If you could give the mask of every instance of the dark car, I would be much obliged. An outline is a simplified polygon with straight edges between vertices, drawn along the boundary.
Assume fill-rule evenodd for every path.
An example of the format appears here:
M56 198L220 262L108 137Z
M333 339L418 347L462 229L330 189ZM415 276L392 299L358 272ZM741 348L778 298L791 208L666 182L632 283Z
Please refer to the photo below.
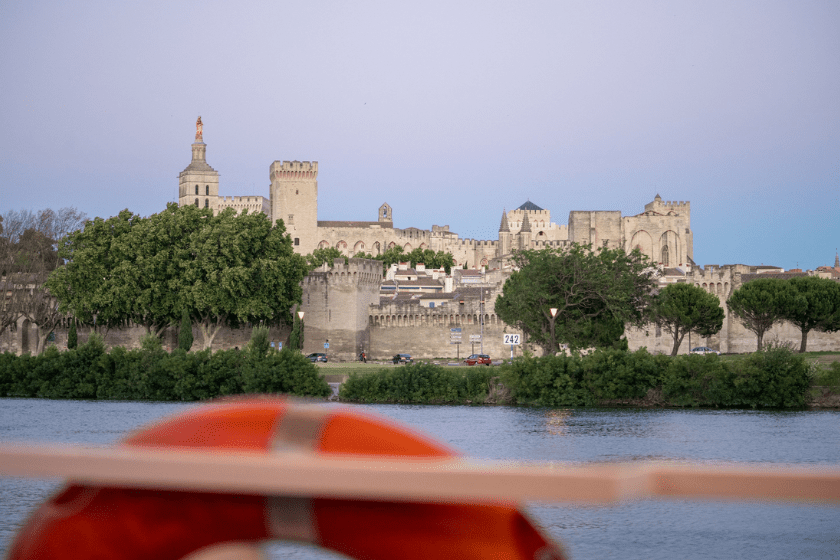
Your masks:
M328 358L326 354L324 353L312 353L307 356L307 360L308 359L312 362L328 362Z
M466 358L464 361L465 364L470 366L483 364L488 366L492 364L489 355L479 354L473 354Z
M402 363L407 364L412 363L412 358L409 354L403 353L399 353L401 354L396 354L393 358L393 363L396 364Z

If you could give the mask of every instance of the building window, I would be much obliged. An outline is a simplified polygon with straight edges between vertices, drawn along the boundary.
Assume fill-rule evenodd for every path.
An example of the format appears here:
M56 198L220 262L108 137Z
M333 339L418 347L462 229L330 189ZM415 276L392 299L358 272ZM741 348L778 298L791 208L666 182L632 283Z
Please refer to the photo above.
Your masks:
M435 302L430 302L429 305L430 308L434 308L435 306Z
M205 199L205 208L209 208L209 199Z
M199 207L199 201L197 197L195 200L195 206L198 207Z
M669 252L668 247L667 245L662 248L661 261L664 266L669 266Z
M199 187L196 183L195 188L195 195L198 195L199 193Z
M209 185L206 185L205 192L206 190L205 194L209 196Z
M299 246L299 238L294 238L294 244L295 246Z

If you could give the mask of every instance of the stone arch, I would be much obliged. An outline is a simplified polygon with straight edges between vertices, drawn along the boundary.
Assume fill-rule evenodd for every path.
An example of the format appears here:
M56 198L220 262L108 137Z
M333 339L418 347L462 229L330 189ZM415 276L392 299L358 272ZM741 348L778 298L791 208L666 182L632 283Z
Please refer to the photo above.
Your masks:
M330 243L328 241L324 240L323 240L318 244L318 248L321 249L328 248L330 247Z
M360 240L355 243L353 251L353 255L359 252L364 252L366 247L365 248L365 243Z
M716 293L719 295L724 295L723 288L723 286L721 282L718 282L717 284L717 288Z
M666 245L664 245L661 250L661 257L659 262L666 267L670 266L670 262L669 247Z
M340 240L340 241L336 243L336 248L342 251L346 251L347 249L347 245L346 241L342 240Z
M485 257L483 258L482 258L480 262L480 266L488 266L489 262L487 258Z
M379 241L378 241L374 243L373 248L373 256L377 256L381 254L381 246Z
M409 252L413 251L412 250L412 247L410 243L406 243L403 247L404 251Z
M395 247L396 245L396 243L392 241L392 242L389 243L387 248L390 249Z
M419 246L420 249L423 250L427 249L428 247L426 243L421 243Z
M650 234L644 230L638 230L632 236L628 248L629 251L638 248L640 252L653 260L656 260L653 254L653 243Z
M659 245L660 255L667 249L666 255L669 257L669 262L675 265L682 262L682 256L680 253L679 237L677 233L672 230L667 230L660 236Z

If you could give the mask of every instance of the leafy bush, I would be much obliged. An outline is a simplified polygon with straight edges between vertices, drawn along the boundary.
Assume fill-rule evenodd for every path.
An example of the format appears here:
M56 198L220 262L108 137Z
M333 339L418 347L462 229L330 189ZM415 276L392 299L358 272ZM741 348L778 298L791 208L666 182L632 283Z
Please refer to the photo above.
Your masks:
M501 380L511 389L515 401L521 404L533 404L541 406L578 406L591 403L593 398L584 391L582 384L584 372L580 357L560 355L537 358L529 356L514 360L511 364L502 367Z
M796 354L785 348L775 348L751 354L733 362L734 405L739 406L783 408L799 408L805 406L807 392L810 386L809 365L803 356Z
M736 404L733 393L732 375L725 363L717 354L698 355L691 354L678 356L673 358L664 373L662 387L663 397L672 404L678 406L731 406Z
M415 363L403 367L382 369L365 375L351 374L348 380L342 384L339 396L343 400L360 402L436 404L451 403L483 402L487 397L492 372L484 368L471 368L462 372L427 363Z

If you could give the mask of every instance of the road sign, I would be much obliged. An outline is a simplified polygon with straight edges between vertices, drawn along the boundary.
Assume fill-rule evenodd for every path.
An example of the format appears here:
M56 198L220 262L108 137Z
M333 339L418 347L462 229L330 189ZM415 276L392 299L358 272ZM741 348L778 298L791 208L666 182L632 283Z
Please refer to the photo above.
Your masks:
M449 330L453 333L459 333L463 330L460 328L452 328Z
M473 341L473 340L476 341L481 340L481 335L477 335L473 334L474 335L470 335L470 340Z
M324 346L325 349L328 349L329 347L329 343L325 343Z
M520 336L522 335L516 334L504 334L503 344L508 345L520 345Z
M450 344L453 345L459 345L463 343L460 341L451 341Z

